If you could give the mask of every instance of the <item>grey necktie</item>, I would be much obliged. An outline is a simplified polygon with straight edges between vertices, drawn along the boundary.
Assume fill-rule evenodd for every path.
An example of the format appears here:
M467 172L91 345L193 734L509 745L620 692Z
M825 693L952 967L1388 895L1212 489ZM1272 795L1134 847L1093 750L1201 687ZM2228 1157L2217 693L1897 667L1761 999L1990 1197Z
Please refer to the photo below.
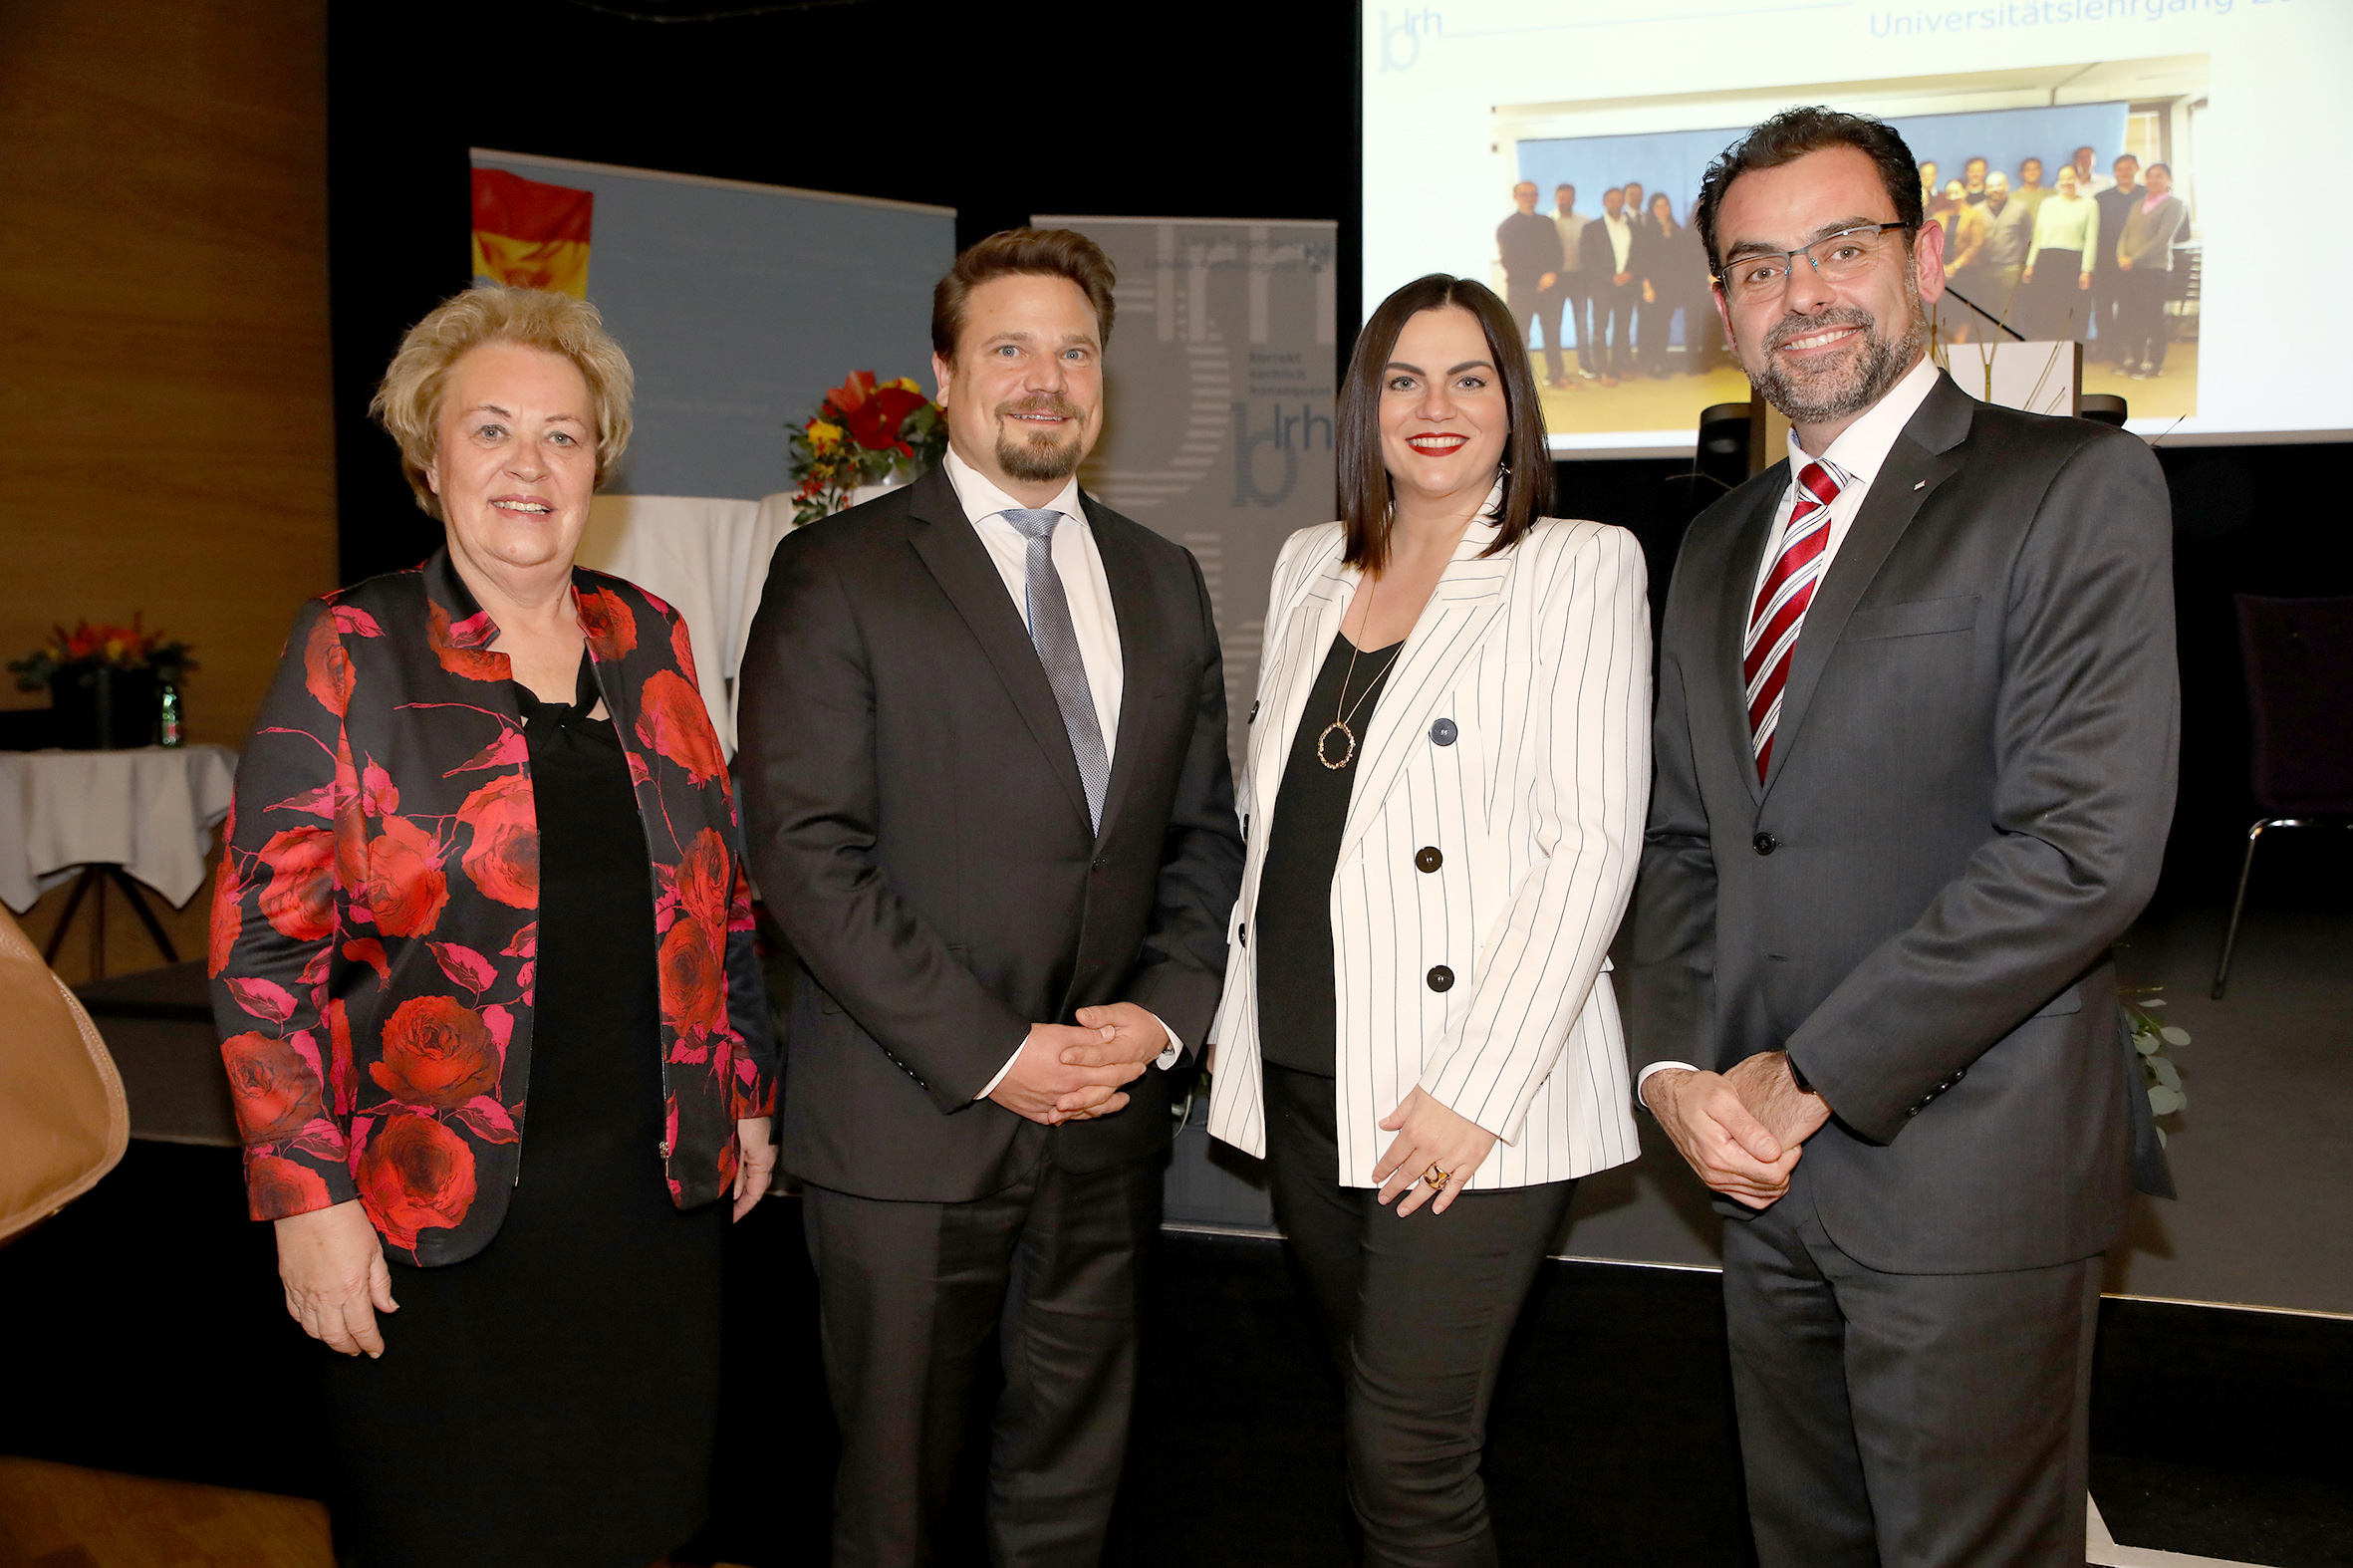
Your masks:
M1027 541L1026 588L1030 634L1061 712L1087 799L1092 826L1099 832L1111 766L1062 580L1052 560L1051 541L1060 511L1007 508L1001 514Z

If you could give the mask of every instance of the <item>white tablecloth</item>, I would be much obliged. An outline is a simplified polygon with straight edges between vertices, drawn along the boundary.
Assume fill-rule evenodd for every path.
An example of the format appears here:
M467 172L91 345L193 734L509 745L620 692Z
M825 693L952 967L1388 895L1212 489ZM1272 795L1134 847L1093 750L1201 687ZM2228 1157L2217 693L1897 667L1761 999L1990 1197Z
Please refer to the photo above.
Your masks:
M595 498L577 556L579 564L624 578L670 604L685 619L692 643L702 694L726 755L731 758L736 746L733 694L734 679L774 547L793 526L789 495L761 501L683 497L608 495Z
M48 890L90 863L118 863L176 908L186 905L202 886L214 827L224 819L231 804L237 753L224 745L194 745L172 749L156 747L119 751L0 752L0 902L22 915Z

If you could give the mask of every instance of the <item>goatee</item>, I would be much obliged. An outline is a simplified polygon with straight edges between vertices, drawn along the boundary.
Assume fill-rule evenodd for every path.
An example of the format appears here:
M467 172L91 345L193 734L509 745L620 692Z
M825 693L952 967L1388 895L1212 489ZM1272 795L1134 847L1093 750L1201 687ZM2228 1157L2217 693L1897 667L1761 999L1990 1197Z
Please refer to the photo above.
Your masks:
M1797 424L1818 424L1853 415L1875 404L1915 365L1927 340L1928 325L1919 296L1917 279L1906 270L1907 313L1903 335L1892 340L1882 333L1877 316L1856 306L1833 306L1809 317L1786 316L1765 336L1760 364L1747 369L1765 399ZM1775 351L1790 342L1837 327L1860 327L1863 331L1861 350L1816 371L1791 371L1774 358Z
M1025 482L1054 482L1068 479L1076 472L1086 452L1083 437L1085 410L1059 396L1043 395L1002 403L996 409L999 421L994 453L1001 470L1010 477ZM1055 414L1072 422L1058 431L1021 432L1014 418L1021 414L1042 412Z

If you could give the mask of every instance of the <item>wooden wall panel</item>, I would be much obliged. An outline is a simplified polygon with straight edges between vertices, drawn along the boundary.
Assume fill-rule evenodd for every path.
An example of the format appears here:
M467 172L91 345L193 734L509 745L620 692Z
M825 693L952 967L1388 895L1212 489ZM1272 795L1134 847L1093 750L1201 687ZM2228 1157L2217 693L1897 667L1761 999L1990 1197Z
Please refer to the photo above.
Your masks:
M192 644L201 666L185 693L192 739L241 743L299 601L337 585L326 242L325 10L323 0L115 0L87 6L0 0L0 653L20 657L56 621L144 619ZM41 705L3 681L0 706Z

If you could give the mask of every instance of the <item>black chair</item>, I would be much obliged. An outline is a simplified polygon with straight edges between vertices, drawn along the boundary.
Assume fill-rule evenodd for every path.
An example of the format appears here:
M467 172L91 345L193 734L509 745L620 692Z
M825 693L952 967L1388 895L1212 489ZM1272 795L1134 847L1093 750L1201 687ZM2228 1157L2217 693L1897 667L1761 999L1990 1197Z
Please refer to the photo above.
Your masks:
M2266 831L2277 828L2353 827L2353 598L2275 599L2235 595L2252 732L2251 790L2261 815L2250 827L2242 872L2211 997L2222 998L2258 842Z

